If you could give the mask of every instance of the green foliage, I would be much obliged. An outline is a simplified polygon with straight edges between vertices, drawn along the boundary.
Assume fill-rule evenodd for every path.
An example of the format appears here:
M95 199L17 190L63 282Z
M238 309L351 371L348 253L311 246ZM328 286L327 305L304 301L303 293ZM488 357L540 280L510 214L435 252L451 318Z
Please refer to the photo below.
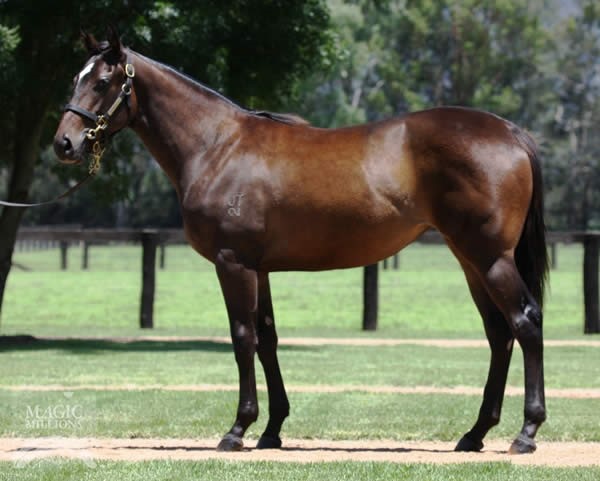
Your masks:
M328 61L331 54L328 34L329 16L324 0L304 0L296 2L281 0L209 0L202 2L191 0L170 0L122 2L105 0L104 2L82 2L81 12L83 25L90 30L103 31L105 25L96 21L112 9L119 28L124 34L124 42L144 54L171 65L202 81L245 105L275 108L293 89L295 85L306 73L319 68Z
M547 35L530 9L527 1L494 1L462 0L428 1L394 0L378 3L346 3L335 0L330 2L332 18L347 54L340 60L334 73L326 78L320 77L312 81L321 84L316 90L311 84L306 92L311 106L333 100L334 109L347 113L340 116L315 113L312 118L322 125L335 125L366 119L372 120L442 104L455 104L486 109L516 120L531 120L532 94L539 82L538 63Z
M12 88L12 83L15 77L15 63L14 56L20 40L18 31L18 27L11 27L2 24L0 17L0 99L8 98L11 94ZM4 113L0 118L0 131L5 132L14 120L14 112L7 106L3 106ZM10 147L10 137L6 137L0 137L6 142L0 142L0 165L5 162Z
M553 74L554 82L555 102L551 110L552 115L547 122L548 133L554 140L549 147L549 156L547 183L552 189L549 205L549 210L553 224L562 228L577 229L600 228L600 219L596 213L600 210L600 137L594 133L600 123L600 10L594 1L582 0L580 13L557 26L556 53L556 65Z

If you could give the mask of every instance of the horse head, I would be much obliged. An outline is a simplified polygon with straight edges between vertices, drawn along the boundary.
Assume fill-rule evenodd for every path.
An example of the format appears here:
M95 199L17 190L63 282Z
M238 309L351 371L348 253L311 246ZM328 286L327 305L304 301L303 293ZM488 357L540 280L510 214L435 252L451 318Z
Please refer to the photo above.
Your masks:
M132 64L128 63L127 52L123 45L115 28L109 28L108 41L99 42L90 34L82 32L82 40L89 54L88 60L73 81L74 87L72 98L66 106L54 138L54 150L61 161L67 163L80 163L88 153L92 153L99 161L106 143L111 136L131 123L134 118L137 105L132 85L135 72Z

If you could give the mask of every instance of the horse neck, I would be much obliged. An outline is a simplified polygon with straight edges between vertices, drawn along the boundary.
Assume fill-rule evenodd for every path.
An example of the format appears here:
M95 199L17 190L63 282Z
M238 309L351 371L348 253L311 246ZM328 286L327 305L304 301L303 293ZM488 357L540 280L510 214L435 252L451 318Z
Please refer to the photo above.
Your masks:
M237 128L242 109L218 94L187 78L171 69L132 52L131 59L136 72L133 86L137 103L137 113L132 127L168 176L179 193L187 187L183 184L187 177L185 173L191 170L198 174L206 167L204 160L208 153Z

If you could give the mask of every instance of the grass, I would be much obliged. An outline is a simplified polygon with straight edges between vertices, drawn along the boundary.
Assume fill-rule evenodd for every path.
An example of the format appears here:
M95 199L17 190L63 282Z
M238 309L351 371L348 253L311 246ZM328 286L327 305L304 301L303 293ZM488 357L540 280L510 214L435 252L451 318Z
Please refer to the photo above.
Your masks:
M29 437L52 436L143 438L151 437L168 438L220 438L230 427L234 420L238 397L236 392L178 392L157 390L141 391L95 391L84 390L71 392L14 392L0 391L0 435ZM352 440L376 439L457 441L474 423L481 400L478 396L409 394L402 395L349 392L342 394L290 393L291 415L284 425L281 437L317 439ZM597 399L547 399L549 419L542 427L538 436L539 442L550 441L600 442L600 421L597 416L599 403ZM502 422L490 434L491 438L507 439L507 443L519 433L522 423L523 401L521 397L510 397L505 399ZM246 437L256 440L265 428L268 416L266 393L259 392L259 401L262 411L258 421L250 427ZM77 407L79 417L55 422L47 409Z
M138 321L141 252L139 246L108 247L92 247L90 271L82 271L79 266L80 248L69 249L70 270L63 272L58 270L59 258L58 251L16 252L14 261L33 269L29 272L13 270L8 282L0 329L2 333L63 334L114 335L139 334ZM470 298L462 272L445 246L413 244L401 252L400 271L382 271L380 278L380 330L374 335L384 337L420 337L483 338L483 331L479 316ZM360 330L362 273L361 268L317 273L292 272L272 274L272 289L277 320L281 335L365 336ZM167 249L167 269L158 272L154 334L174 334L225 335L229 332L224 305L213 266L194 253L189 247L174 246ZM545 316L545 334L547 338L580 338L583 334L583 302L581 282L582 248L578 245L560 246L558 250L558 269L552 271Z
M160 342L156 341L139 341L128 343L88 340L58 340L30 342L1 346L0 385L39 384L83 385L88 384L199 384L208 383L237 385L237 372L231 345L202 341ZM408 345L367 347L359 346L282 346L278 349L284 380L290 385L324 384L413 386L417 385L448 386L462 385L479 387L484 385L488 369L490 351L486 348L441 349L434 347ZM599 356L598 347L548 347L545 353L546 386L554 388L579 388L600 386L600 370L597 363L589 361ZM508 384L514 386L523 386L523 365L521 353L517 348L513 357ZM262 371L259 367L258 380L263 383Z
M504 481L508 479L515 481L596 481L600 476L600 468L552 468L515 466L508 463L490 463L438 466L425 464L359 463L352 462L303 464L263 462L246 463L241 466L237 463L222 461L192 462L161 461L132 463L124 462L97 462L92 469L83 462L52 459L33 463L22 469L10 463L0 463L0 481L25 481L102 481L108 479L117 479L121 481L138 481L144 479L190 481L247 481L251 479L270 481L292 479L298 481L360 481L376 479L380 481L402 480L455 481Z

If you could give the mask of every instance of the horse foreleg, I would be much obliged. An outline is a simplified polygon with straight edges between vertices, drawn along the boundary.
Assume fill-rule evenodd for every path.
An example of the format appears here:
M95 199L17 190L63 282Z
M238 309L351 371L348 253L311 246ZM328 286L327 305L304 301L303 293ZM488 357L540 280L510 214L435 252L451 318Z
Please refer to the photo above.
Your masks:
M513 348L514 338L506 320L489 296L476 273L464 262L463 267L473 299L482 317L491 352L491 358L487 381L484 391L483 400L476 423L470 431L464 435L455 448L458 451L480 451L483 447L482 441L490 429L499 423L500 419L509 366Z
M233 251L229 250L223 250L218 255L215 263L228 314L235 357L239 372L239 400L236 419L232 428L223 438L216 449L226 451L242 450L243 444L242 438L249 425L258 419L258 406L254 365L254 358L257 342L256 332L257 300L258 284L256 271L247 268L238 262Z
M276 351L278 340L274 322L274 318L269 281L267 273L259 273L258 316L257 322L258 342L257 352L264 369L268 391L269 403L269 420L265 430L257 444L258 449L280 448L282 443L279 435L282 424L289 413L289 404L281 374Z

